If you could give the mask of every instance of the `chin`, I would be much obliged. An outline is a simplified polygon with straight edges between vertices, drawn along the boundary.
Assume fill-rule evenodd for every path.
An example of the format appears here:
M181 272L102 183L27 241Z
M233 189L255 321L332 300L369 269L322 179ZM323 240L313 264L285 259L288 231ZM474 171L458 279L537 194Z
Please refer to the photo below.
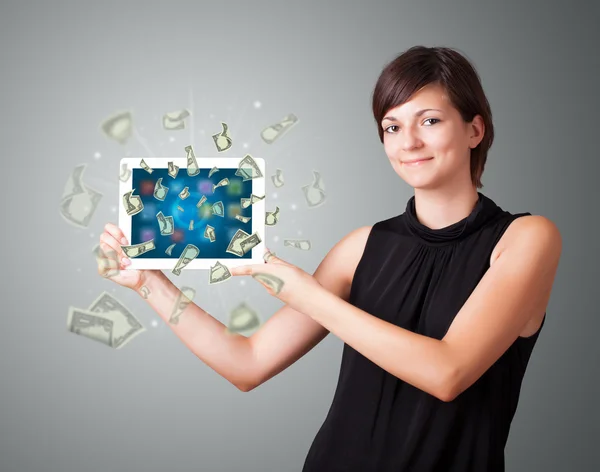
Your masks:
M432 189L438 187L439 182L434 178L430 177L422 178L416 178L413 176L408 176L399 174L403 181L410 186L416 189Z
M441 176L439 172L436 172L436 169L428 169L423 171L416 169L412 169L403 167L403 163L400 160L392 162L392 166L399 177L411 187L421 189L431 189L439 187L439 180Z

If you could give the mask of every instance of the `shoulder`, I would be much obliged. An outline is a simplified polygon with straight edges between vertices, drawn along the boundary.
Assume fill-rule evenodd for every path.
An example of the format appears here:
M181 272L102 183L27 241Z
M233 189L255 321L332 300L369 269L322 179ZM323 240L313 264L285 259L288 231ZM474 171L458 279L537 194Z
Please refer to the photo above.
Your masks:
M518 247L524 250L533 248L537 248L546 252L560 253L562 249L562 237L557 225L551 220L543 216L537 215L526 215L516 219L511 223L506 231L506 248L511 247Z
M347 234L349 235L346 236L353 240L361 242L366 242L370 234L373 227L374 226L371 225L367 226L363 226L356 229Z
M350 284L351 284L359 264L363 256L367 242L371 233L373 226L362 226L352 231L345 236L343 240L345 241L345 252L347 256L346 265L346 277Z
M512 222L507 230L513 240L518 240L524 238L531 239L548 238L555 244L561 242L561 235L557 225L551 220L543 216L537 215L527 215L517 218Z
M333 253L334 258L339 261L339 265L344 267L345 274L351 279L362 256L373 226L363 226L349 232L334 246L330 252Z
M363 226L348 233L332 247L318 267L314 275L317 280L330 291L336 294L345 300L349 299L352 281L357 267L361 259L372 227L370 226Z
M339 249L344 256L354 260L359 259L362 255L373 226L363 226L349 232L334 246Z
M350 242L350 245L355 253L358 252L359 254L359 258L363 254L365 247L373 228L372 224L371 226L363 226L356 229L350 232L347 236Z

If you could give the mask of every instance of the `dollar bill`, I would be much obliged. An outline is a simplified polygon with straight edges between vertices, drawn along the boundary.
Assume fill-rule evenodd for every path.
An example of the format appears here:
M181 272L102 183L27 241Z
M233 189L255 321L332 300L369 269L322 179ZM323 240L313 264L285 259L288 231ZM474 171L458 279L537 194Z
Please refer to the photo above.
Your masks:
M249 234L240 229L238 229L231 239L226 251L227 252L241 257L248 252L254 247L258 245L262 241L258 233Z
M186 186L178 195L180 199L184 200L188 198L190 194L189 191L188 187Z
M251 219L251 217L248 217L244 216L237 214L239 215L235 215L235 218L244 223L248 223Z
M277 139L284 135L294 124L298 122L298 118L292 112L283 118L280 122L276 123L265 128L261 132L261 137L266 144L271 144Z
M321 176L319 172L313 170L313 181L311 184L303 186L302 190L309 208L314 208L320 206L324 203L326 199L324 185Z
M171 256L173 248L176 246L176 243L172 243L165 251L165 253L170 256Z
M183 109L178 111L166 113L162 119L163 128L166 130L181 130L185 128L185 123L184 119L191 115L187 109Z
M236 176L241 176L243 181L245 181L257 178L263 177L263 175L258 166L258 165L250 154L247 154L240 162L237 169L235 173Z
M189 224L188 229L189 231L193 231L194 229L194 220L192 219Z
M164 201L169 190L169 188L162 185L162 177L156 181L153 196L157 199L161 201Z
M120 173L119 178L122 182L127 182L129 179L132 173L130 169L128 167L127 163L122 163L121 165L121 169Z
M188 176L194 176L199 175L200 171L193 149L191 145L185 147L187 162L187 172Z
M113 328L114 322L110 319L77 307L70 306L68 310L67 321L67 330L73 333L101 343L112 348L113 342Z
M214 173L219 171L219 170L216 166L214 167L209 171L208 178L210 178Z
M291 247L302 250L310 250L311 248L311 244L309 240L288 239L284 239L284 247Z
M132 114L128 110L123 112L119 112L111 116L102 122L101 127L102 132L108 137L124 145L131 136L132 134Z
M174 234L174 220L172 216L165 216L160 210L156 215L158 222L160 230L160 234L164 236Z
M280 278L272 274L264 273L255 273L251 276L264 285L272 289L275 294L279 294L284 286L284 281Z
M83 193L84 193L85 189L85 185L83 183L83 174L88 164L80 164L73 169L70 174L64 187L63 193L61 197L61 201L68 197Z
M222 127L222 131L212 136L212 137L219 153L227 150L232 146L232 141L229 135L228 126L226 123L221 122Z
M140 289L141 294L144 299L148 299L148 298L150 294L150 290L144 284Z
M209 239L211 243L214 242L215 242L216 238L215 232L215 228L209 225L207 225L205 229L204 236L205 238Z
M323 180L321 175L319 171L313 170L313 185L320 189L320 190L324 192L325 188Z
M241 302L230 312L227 326L227 330L231 333L243 333L255 329L261 325L261 320L257 312L251 308L246 302Z
M283 174L281 169L276 169L276 174L272 176L271 177L273 183L276 188L278 188L284 185L284 179Z
M179 167L175 165L172 161L169 161L168 164L168 175L174 179L177 175L179 170Z
M144 327L128 308L120 301L109 293L105 291L88 307L89 311L112 321L112 341L111 348L120 349L138 335L146 331Z
M278 221L279 207L276 206L276 210L273 212L267 212L265 216L265 224L269 226L273 226L276 225Z
M67 319L67 329L74 333L116 349L120 349L138 335L146 330L143 326L125 305L107 292L103 292L87 309L81 309L73 306L69 307Z
M224 207L222 201L218 201L213 204L211 208L211 212L216 216L224 217Z
M199 255L200 251L197 247L189 243L184 249L172 272L172 273L176 275L180 275L182 269L187 265L195 258Z
M186 307L191 303L196 292L193 288L184 286L181 289L175 301L173 309L169 319L169 323L175 325L179 323L179 319L183 313Z
M215 185L214 183L213 185L213 190L212 188L213 194L216 188L229 185L229 183L230 183L228 178L224 178Z
M242 257L244 253L240 242L251 236L249 234L240 229L238 229L231 239L229 244L226 250L227 253L230 253Z
M100 192L86 186L83 193L81 193L65 197L60 204L59 211L64 220L74 226L81 228L87 228L103 196Z
M178 210L182 212L184 212L184 209L180 206L178 204L177 209Z
M126 256L130 258L134 258L139 256L145 253L155 249L154 239L152 239L138 244L132 245L121 245L121 247Z
M143 203L141 199L138 195L133 195L135 188L130 191L124 194L122 198L123 204L126 211L127 215L132 216L141 212L144 207Z
M252 193L250 198L241 198L241 208L243 209L247 208L257 202L264 199L266 195L261 196L257 196L253 194Z
M240 242L241 249L244 255L248 252L253 248L262 242L262 241L258 233L254 233L247 238L241 241Z
M153 169L149 167L147 163L143 160L145 159L141 159L140 164L141 168L142 168L147 172L150 174L153 172Z
M232 277L232 276L228 268L224 265L217 261L215 265L210 267L209 274L209 284L215 284L223 282L227 280Z
M59 207L59 212L65 221L74 226L81 228L87 228L103 196L99 191L86 186L83 182L83 174L87 164L82 164L75 167L68 178L64 188Z
M206 196L203 195L202 197L196 205L197 208L200 208L205 201L207 200Z

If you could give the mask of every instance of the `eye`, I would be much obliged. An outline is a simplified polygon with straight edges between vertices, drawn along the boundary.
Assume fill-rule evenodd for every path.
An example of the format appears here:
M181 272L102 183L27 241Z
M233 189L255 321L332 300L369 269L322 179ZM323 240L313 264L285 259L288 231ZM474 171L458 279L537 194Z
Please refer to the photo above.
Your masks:
M398 126L396 125L392 125L384 129L384 132L389 134L393 134L396 132L394 131L388 131L392 128L396 128L397 130ZM441 121L441 120L434 118L429 118L425 120L424 119L424 123L429 121L430 122L434 121L435 123L430 124L429 126L431 126L436 123Z

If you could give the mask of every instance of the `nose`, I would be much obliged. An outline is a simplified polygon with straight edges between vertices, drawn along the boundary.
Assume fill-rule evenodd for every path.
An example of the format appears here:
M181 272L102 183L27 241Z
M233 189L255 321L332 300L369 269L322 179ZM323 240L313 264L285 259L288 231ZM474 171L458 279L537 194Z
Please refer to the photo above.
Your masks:
M404 130L403 135L401 141L401 149L404 151L410 151L415 149L421 147L422 142L418 136L418 134L411 129L406 129L408 130Z

